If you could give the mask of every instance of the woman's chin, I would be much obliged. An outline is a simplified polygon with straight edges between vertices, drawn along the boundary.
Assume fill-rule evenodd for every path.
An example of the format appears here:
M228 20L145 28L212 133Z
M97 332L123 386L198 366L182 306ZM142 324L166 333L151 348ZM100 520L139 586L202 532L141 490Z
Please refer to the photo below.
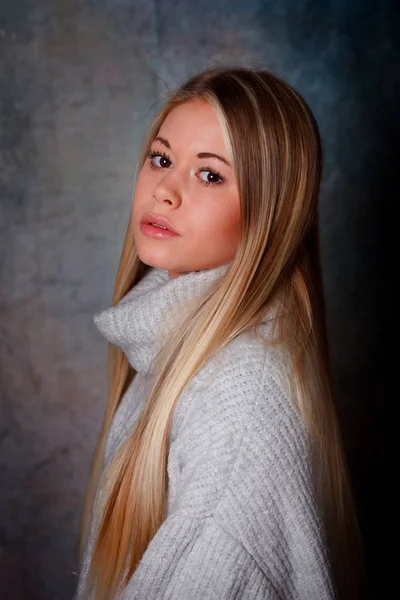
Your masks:
M175 263L166 257L165 256L161 256L153 252L140 251L138 248L138 255L141 261L146 265L160 269L171 271L175 271L176 267L176 263Z

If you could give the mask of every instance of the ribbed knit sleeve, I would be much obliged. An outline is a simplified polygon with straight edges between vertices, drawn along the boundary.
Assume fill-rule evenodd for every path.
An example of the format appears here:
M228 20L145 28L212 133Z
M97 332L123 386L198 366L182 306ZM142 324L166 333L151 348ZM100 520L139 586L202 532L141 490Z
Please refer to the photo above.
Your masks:
M225 362L213 377L196 390L182 396L176 418L176 427L168 462L169 478L172 486L167 517L147 548L123 596L123 600L234 600L330 600L334 597L319 515L317 510L307 437L302 421L286 395L280 366L269 352L260 353L260 347L250 344L246 347L232 345L223 353Z
M146 600L231 600L235 599L258 600L278 600L279 597L250 554L234 539L223 530L214 518L185 518L174 514L165 521L150 544L123 596L124 600Z

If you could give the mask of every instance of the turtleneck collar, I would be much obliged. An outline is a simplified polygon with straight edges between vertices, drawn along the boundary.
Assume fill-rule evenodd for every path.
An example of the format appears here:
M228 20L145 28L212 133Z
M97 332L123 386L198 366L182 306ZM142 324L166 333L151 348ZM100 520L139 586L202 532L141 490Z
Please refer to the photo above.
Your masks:
M95 314L93 318L97 327L105 338L123 350L129 362L136 371L145 373L151 371L153 361L168 331L166 325L168 316L179 314L186 302L200 296L218 277L223 275L229 267L230 262L223 265L205 270L190 272L171 279L167 270L152 267L136 285L115 305Z

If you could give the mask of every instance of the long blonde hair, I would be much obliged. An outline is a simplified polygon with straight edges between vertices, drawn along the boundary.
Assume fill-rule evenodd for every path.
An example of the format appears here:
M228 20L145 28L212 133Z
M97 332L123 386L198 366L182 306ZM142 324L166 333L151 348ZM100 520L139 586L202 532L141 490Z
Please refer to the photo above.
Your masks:
M357 598L356 519L338 424L333 403L318 241L318 203L322 166L322 152L318 126L308 104L286 81L267 70L230 66L215 66L192 77L179 89L171 94L150 127L143 146L139 167L144 164L147 152L164 119L174 107L197 98L205 99L213 106L220 120L236 174L241 202L241 239L231 267L197 300L183 320L170 334L158 358L158 367L153 386L133 431L113 458L100 483L106 494L102 512L96 513L95 495L102 469L105 439L114 413L135 372L120 348L109 344L109 387L106 414L93 461L92 473L84 510L82 539L86 539L92 511L99 517L99 527L91 562L88 585L94 587L96 600L111 599L126 586L151 540L166 517L167 483L166 472L169 430L175 405L185 386L202 365L237 335L260 324L272 302L279 298L279 309L276 314L278 339L291 358L292 395L315 445L316 488L326 528L329 548L340 598ZM115 283L112 305L118 303L150 269L138 258L130 217Z

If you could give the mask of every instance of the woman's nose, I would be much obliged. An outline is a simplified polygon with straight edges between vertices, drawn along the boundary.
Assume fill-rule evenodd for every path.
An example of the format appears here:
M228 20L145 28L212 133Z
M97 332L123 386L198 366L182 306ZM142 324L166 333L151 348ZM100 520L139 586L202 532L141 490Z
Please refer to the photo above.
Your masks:
M165 177L154 187L153 194L157 202L167 202L173 205L179 205L181 202L181 195L178 189L178 185L173 184L173 182L169 180L167 182L168 177Z

